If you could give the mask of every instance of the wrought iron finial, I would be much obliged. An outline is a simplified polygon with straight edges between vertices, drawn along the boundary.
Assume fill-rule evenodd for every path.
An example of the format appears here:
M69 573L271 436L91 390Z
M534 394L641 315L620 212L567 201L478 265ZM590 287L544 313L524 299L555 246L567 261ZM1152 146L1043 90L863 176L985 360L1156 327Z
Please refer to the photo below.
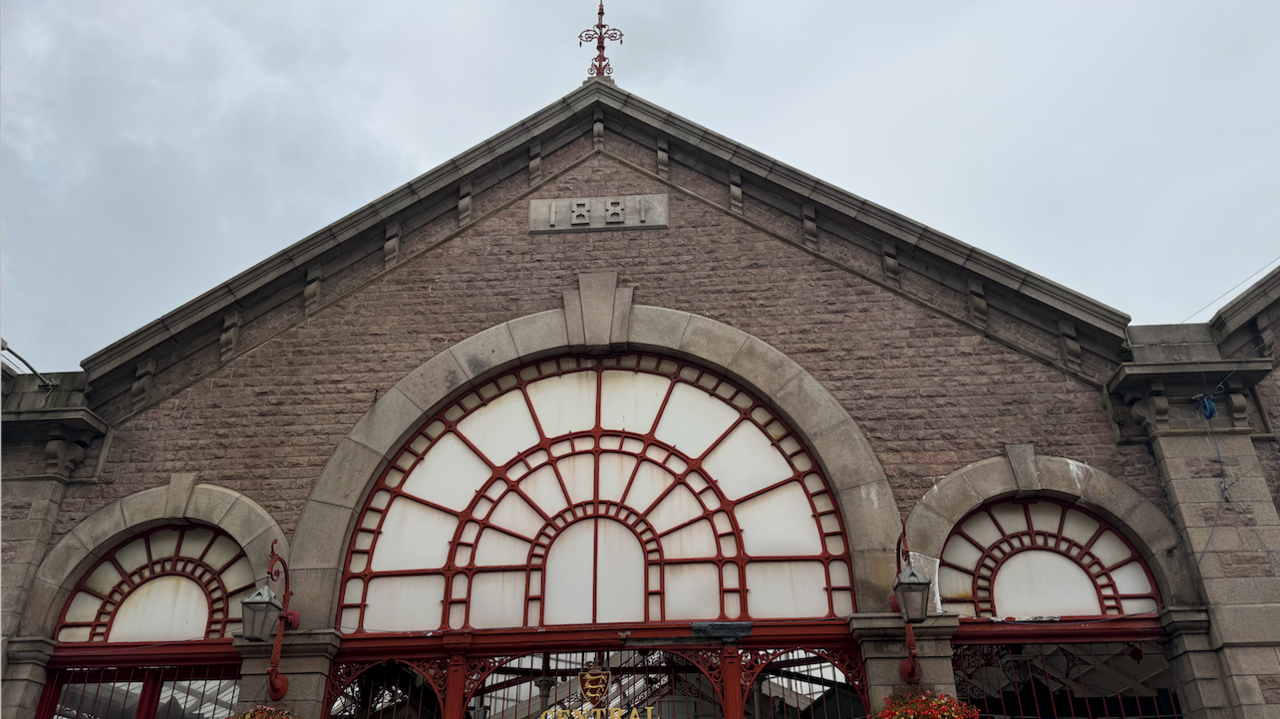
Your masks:
M620 30L610 27L603 22L604 14L603 0L601 0L598 12L598 21L594 28L588 29L579 34L580 46L585 42L597 41L597 55L590 66L588 72L588 77L603 77L612 74L613 70L608 59L604 53L606 40L622 42L623 34Z

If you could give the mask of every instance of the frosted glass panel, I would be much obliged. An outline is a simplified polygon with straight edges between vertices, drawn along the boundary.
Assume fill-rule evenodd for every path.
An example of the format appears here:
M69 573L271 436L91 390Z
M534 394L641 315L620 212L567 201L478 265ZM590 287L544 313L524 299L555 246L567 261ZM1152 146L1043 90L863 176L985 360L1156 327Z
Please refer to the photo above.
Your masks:
M961 528L966 534L984 546L989 546L997 541L1003 536L997 528L991 517L984 512L979 512L963 523Z
M1099 524L1093 519L1073 510L1068 510L1064 521L1063 530L1064 535L1075 540L1084 545L1097 531Z
M519 487L545 514L554 515L567 506L567 502L559 481L553 468L549 464L535 471L520 481Z
M522 566L527 564L529 557L530 543L495 530L489 529L482 534L476 548L474 561L477 566Z
M725 495L730 499L735 500L787 479L794 474L793 470L763 432L752 423L744 422L734 429L704 460L703 467L718 483Z
M545 585L545 623L549 625L565 624L590 623L592 614L592 592L583 590L592 586L594 561L595 519L589 519L575 523L559 534L551 546L547 559Z
M599 499L613 501L620 501L624 490L635 468L637 461L636 457L615 453L602 453L599 459Z
M661 467L650 462L641 462L637 470L630 489L626 494L625 503L634 510L641 512L645 511L661 493L675 481L673 476L666 470Z
M656 531L661 533L693 519L703 514L704 509L695 496L686 486L681 485L676 487L652 509L648 516L649 523Z
M1116 534L1109 530L1101 534L1091 547L1091 552L1107 566L1112 566L1132 556L1132 552Z
M177 544L179 536L179 532L172 530L161 530L150 535L149 539L151 547L152 560L175 556L177 549Z
M558 461L556 465L570 497L571 503L575 504L589 501L594 498L595 467L594 455L588 454L579 454L567 457Z
M521 451L538 443L539 437L522 394L518 392L508 392L477 409L458 425L458 431L464 436L494 465L503 465Z
M643 548L636 537L629 528L615 521L600 519L597 523L597 621L602 622L644 621L645 585L645 561Z
M1006 534L1022 532L1028 529L1025 517L1025 510L1021 504L1000 504L991 508L991 512Z
M509 491L493 511L490 518L493 524L523 536L530 538L534 538L546 522L517 494Z
M996 613L999 618L1009 617L1022 618L1042 616L1097 615L1102 613L1093 581L1083 569L1069 558L1054 552L1032 550L1018 553L1007 559L995 577L993 592Z
M109 563L104 563L97 568L85 581L86 586L104 595L109 594L115 586L122 578L119 572Z
M117 561L125 572L131 572L148 562L147 553L146 539L139 539L117 550L115 556ZM219 564L214 557L212 562L206 557L206 562L217 568L234 556L234 551L224 557ZM230 542L231 546L238 550L234 542ZM219 541L226 539L220 537Z
M652 427L662 402L671 384L671 379L662 376L620 371L605 371L602 376L601 413L601 426L606 429L627 430L645 435Z
M491 468L455 435L451 433L443 436L431 449L405 480L403 490L408 493L456 511L465 510L491 475Z
M86 622L94 619L102 603L101 599L84 591L77 593L66 612L66 620L72 622Z
M371 569L377 571L441 568L447 563L449 547L457 526L457 517L406 498L400 497L393 501L384 519L382 532L378 539L377 549L373 554Z
M209 617L209 605L204 589L193 581L182 576L162 576L147 582L133 591L116 610L108 642L160 641L204 639Z
M963 537L954 536L948 541L941 558L954 565L968 569L976 567L982 556L982 551L975 547Z
M754 556L812 556L822 552L822 542L806 492L797 482L792 482L738 505L736 516L742 531L745 553Z
M1152 591L1151 584L1143 567L1137 562L1131 562L1110 573L1120 594L1145 594ZM1132 599L1125 602L1127 612L1128 606Z
M747 603L749 614L755 619L818 617L826 616L828 612L825 572L821 562L812 561L808 562L751 562L746 567Z
M664 559L701 558L711 558L715 556L717 549L717 541L709 521L704 520L664 536L661 541Z
M493 628L522 626L526 579L524 571L482 573L475 575L470 606L470 626L477 628Z
M432 630L440 628L445 584L444 577L437 575L409 576L377 577L370 580L366 597L367 605L363 627L368 630L391 631L407 631Z
M738 410L724 402L690 385L677 382L657 427L656 437L691 457L698 457L740 417Z
M710 620L720 616L720 591L717 566L713 564L680 564L665 567L665 603L666 619L670 621L681 620Z
M1046 532L1057 533L1062 514L1062 507L1052 502L1038 502L1028 506L1035 530L1039 532Z
M549 378L530 383L526 389L544 434L550 439L567 433L592 429L595 425L596 411L596 390L597 376L595 372L578 372Z
M198 558L209 545L214 535L211 530L203 529L196 529L185 532L179 552L181 556L193 558Z
M973 597L972 584L973 579L971 575L965 574L949 567L940 567L938 574L938 591L943 601L971 601ZM973 615L973 610L971 606L964 614Z

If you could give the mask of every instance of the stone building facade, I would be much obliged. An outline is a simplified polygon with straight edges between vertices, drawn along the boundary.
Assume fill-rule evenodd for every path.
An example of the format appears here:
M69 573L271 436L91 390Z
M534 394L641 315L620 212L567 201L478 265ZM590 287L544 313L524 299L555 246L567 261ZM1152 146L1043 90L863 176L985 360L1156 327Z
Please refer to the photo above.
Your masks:
M270 647L239 638L239 600L267 581L271 548L286 560L300 627L287 633L279 671L291 681L283 704L302 717L371 715L369 678L402 667L416 716L476 716L481 706L513 718L581 705L588 680L564 668L588 654L610 671L610 706L681 706L712 715L860 716L908 685L899 665L908 652L903 618L889 606L904 536L912 565L933 579L930 618L913 632L924 687L962 695L990 716L1167 716L1280 719L1280 444L1280 375L1272 371L1280 322L1280 269L1253 286L1203 325L1131 326L1127 315L771 159L599 79L83 361L83 371L40 378L5 369L3 469L3 716L214 716L265 701ZM538 432L511 450L526 419L498 407L524 392ZM442 460L446 438L489 462L471 487L467 459ZM610 593L566 619L572 581ZM580 503L568 475L568 454L595 459ZM596 544L582 560L566 559L573 527L595 527ZM540 500L531 477L554 463L563 495ZM616 498L606 498L605 456L632 468ZM574 426L572 382L586 386L595 421ZM669 391L642 429L633 427L652 381ZM516 542L529 559L467 534L469 525ZM600 550L601 527L629 527L616 550ZM656 499L636 500L642 471L652 472ZM503 554L502 572L481 570L481 551ZM687 490L688 516L662 524ZM609 420L609 402L624 403L628 419ZM633 680L645 665L668 679ZM787 472L755 479L773 461ZM832 710L841 690L858 701ZM716 538L699 551L703 523ZM190 708L190 686L208 688Z

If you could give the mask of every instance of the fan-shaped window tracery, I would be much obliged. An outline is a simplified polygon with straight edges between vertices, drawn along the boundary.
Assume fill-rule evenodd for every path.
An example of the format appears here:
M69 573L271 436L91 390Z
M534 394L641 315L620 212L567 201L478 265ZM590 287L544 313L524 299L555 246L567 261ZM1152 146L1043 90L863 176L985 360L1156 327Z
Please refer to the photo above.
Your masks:
M764 403L716 373L662 356L630 355L604 358L566 357L530 365L500 376L459 399L426 424L395 457L371 493L350 541L339 620L345 632L417 631L597 623L830 617L853 612L850 564L840 516L828 485L798 437Z
M938 574L938 586L943 610L964 616L998 618L1021 618L1062 616L1117 616L1155 612L1160 601L1151 573L1133 545L1103 519L1082 508L1049 499L995 501L971 513L955 526L943 549Z
M207 639L229 636L242 620L240 600L254 589L254 574L251 563L237 542L222 531L207 526L159 527L124 541L101 558L81 579L63 611L57 634L58 641L132 642Z

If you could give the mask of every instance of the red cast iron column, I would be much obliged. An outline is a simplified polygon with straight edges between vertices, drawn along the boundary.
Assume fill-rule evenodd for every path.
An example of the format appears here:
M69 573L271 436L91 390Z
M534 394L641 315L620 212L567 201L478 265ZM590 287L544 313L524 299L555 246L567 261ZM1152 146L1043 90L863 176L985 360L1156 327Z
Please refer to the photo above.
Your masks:
M722 691L722 707L724 719L743 719L744 711L741 656L737 646L725 645L722 651L721 665L723 686Z

